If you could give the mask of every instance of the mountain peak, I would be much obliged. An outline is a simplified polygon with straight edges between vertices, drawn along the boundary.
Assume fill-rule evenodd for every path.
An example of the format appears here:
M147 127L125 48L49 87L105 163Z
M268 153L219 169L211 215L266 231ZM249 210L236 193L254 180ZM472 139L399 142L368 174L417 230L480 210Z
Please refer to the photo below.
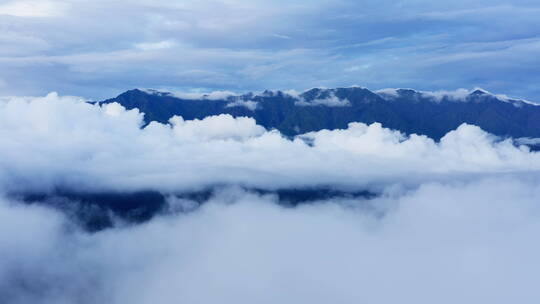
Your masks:
M187 92L167 92L149 88L147 89L136 88L125 92L118 96L129 96L146 95L162 97L176 98L184 100L218 100L229 101L235 99L249 100L255 97L270 98L280 98L285 97L295 99L306 100L332 98L336 96L342 99L352 98L357 101L361 99L365 101L374 100L378 97L388 101L395 100L420 102L425 101L439 102L446 101L476 102L495 101L510 103L515 106L530 105L538 105L537 103L511 98L505 95L494 94L484 89L478 87L471 90L464 89L460 89L452 91L421 91L408 88L384 89L373 92L366 88L358 86L347 87L331 88L317 87L306 90L301 93L295 91L265 90L259 93L248 92L244 94L240 94L228 91L216 91L207 93Z

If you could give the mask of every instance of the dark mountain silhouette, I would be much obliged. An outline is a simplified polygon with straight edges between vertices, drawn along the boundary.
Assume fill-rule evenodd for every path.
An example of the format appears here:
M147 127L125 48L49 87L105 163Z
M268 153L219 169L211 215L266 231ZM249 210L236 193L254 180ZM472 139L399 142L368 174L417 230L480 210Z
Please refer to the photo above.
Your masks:
M375 92L359 87L327 89L314 88L297 95L278 91L265 91L259 94L252 93L226 96L205 95L195 98L188 98L154 90L130 90L101 103L117 102L129 109L137 108L145 114L145 122L157 121L165 124L172 116L178 115L186 119L201 119L208 116L222 114L229 114L235 117L242 116L254 117L258 124L270 129L276 129L289 136L324 129L336 129L346 128L349 122L380 123L385 127L402 131L407 134L415 133L425 135L437 140L463 123L473 124L488 132L503 137L528 137L535 138L540 137L540 106L526 101L497 96L480 89L464 93L435 94L408 89L386 90Z
M56 190L52 192L36 193L24 193L10 194L15 198L21 199L28 204L37 204L52 207L64 213L80 227L89 232L95 232L114 227L116 222L127 224L140 224L148 221L160 213L165 214L173 212L191 212L215 196L220 187L212 187L203 190L164 194L157 191L120 192L83 192L71 190ZM303 204L310 204L333 199L357 199L368 209L369 201L380 194L367 190L345 191L328 187L319 187L317 188L290 188L271 190L252 188L244 188L245 191L260 195L275 195L278 204L284 207L293 207ZM178 199L189 200L192 204L184 208L178 206L172 210L168 210L167 197L174 197Z

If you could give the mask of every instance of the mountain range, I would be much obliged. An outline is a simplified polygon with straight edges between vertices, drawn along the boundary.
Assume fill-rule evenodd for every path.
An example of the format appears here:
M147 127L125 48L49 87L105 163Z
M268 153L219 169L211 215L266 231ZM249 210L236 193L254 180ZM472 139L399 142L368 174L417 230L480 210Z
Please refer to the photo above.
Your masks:
M276 129L288 136L324 129L344 129L351 122L360 122L368 124L379 122L384 127L401 131L406 134L421 134L437 140L463 123L473 124L492 134L503 137L524 138L540 138L540 105L526 101L493 94L481 89L475 89L470 91L460 90L453 92L425 92L408 89L390 89L375 91L360 87L331 88L315 88L299 93L284 91L265 91L261 93L234 94L229 92L216 92L208 94L173 93L147 89L135 89L127 91L116 97L99 102L104 103L116 102L128 109L138 109L145 114L144 118L146 125L152 121L167 123L172 116L178 115L187 120L204 118L212 115L229 114L235 117L245 116L254 118L258 124L268 129Z
M228 92L216 92L207 94L175 93L146 89L135 89L127 91L114 98L98 102L103 104L116 102L128 109L137 109L144 113L145 124L155 121L166 124L172 116L178 115L187 120L204 118L212 115L229 114L235 117L245 116L254 118L258 124L270 129L277 129L286 136L292 136L312 131L346 128L349 122L380 123L385 127L397 130L407 134L422 134L437 140L463 123L474 124L495 135L517 139L519 144L526 144L533 150L540 150L540 106L530 102L493 94L481 89L446 92L425 92L408 89L390 89L375 91L357 87L331 89L315 88L301 93L282 91L266 91L259 93L236 94ZM220 192L220 186L191 191L165 194L152 190L129 192L102 192L90 193L68 188L57 188L52 193L44 192L13 193L28 204L46 204L69 215L84 229L91 232L113 227L118 219L127 223L142 223L168 210L167 199L173 197L194 203L176 211L187 212L206 202ZM377 197L379 193L362 189L345 190L328 187L284 188L271 189L246 187L242 190L261 195L273 194L280 205L288 207L330 199L368 199Z

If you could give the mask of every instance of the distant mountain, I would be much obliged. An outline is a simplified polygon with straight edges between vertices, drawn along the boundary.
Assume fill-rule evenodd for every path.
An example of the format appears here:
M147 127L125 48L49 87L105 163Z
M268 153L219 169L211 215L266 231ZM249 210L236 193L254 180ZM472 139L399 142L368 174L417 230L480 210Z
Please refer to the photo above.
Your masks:
M175 114L187 119L201 119L208 116L226 113L236 117L241 116L253 117L259 124L269 129L276 129L289 136L324 129L346 128L348 123L353 122L373 123L378 121L385 127L402 131L407 134L423 134L437 140L463 123L477 125L486 131L499 136L519 138L527 137L540 138L540 106L529 102L492 94L481 89L441 93L424 92L408 89L388 89L375 92L359 87L330 89L314 88L299 94L280 91L265 91L259 94L249 93L240 95L224 92L198 95L194 94L178 94L148 90L135 89L127 91L114 98L103 101L101 103L117 102L129 109L137 108L144 113L146 123L153 121L165 123Z

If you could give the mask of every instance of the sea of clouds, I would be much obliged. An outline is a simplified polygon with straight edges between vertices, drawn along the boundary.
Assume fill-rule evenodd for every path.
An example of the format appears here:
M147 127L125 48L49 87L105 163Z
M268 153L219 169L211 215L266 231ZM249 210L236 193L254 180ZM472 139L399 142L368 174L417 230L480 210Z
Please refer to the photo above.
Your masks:
M498 138L470 125L463 125L436 142L424 136L408 135L373 124L351 123L347 129L314 132L290 138L257 125L253 119L223 115L188 121L176 116L167 124L152 123L141 129L143 115L136 110L127 111L116 103L104 105L86 103L83 99L50 94L44 97L6 97L0 99L0 303L443 303L538 303L540 297L537 284L540 280L540 200L540 155L507 139ZM205 202L186 211L186 200L168 199L169 208L145 223L121 225L95 232L84 231L65 211L43 204L22 202L22 193L54 193L60 189L90 193L154 191L167 195L218 187ZM377 195L363 198L335 197L290 207L281 205L274 190L314 188L328 187L345 191L369 191ZM251 189L265 189L264 194Z

